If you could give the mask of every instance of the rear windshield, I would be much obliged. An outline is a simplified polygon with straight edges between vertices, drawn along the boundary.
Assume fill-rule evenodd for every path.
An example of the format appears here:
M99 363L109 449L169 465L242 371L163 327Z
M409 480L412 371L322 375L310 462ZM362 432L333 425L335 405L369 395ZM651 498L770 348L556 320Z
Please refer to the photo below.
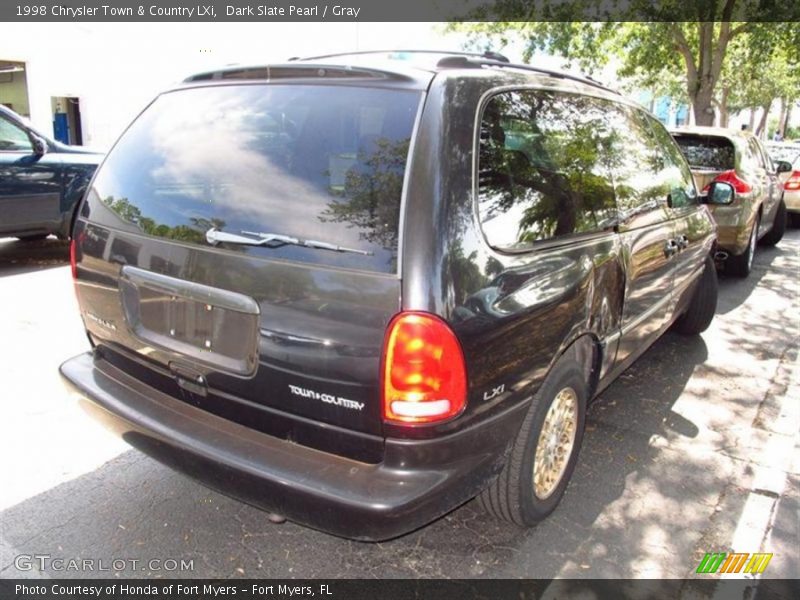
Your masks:
M731 140L723 137L685 134L675 134L674 137L691 167L713 170L729 170L735 168L735 148Z
M313 85L228 85L184 90L163 94L136 120L113 149L98 174L89 197L90 206L98 201L115 212L115 217L149 235L206 245L206 232L213 227L224 232L252 237L259 232L327 243L363 253L343 252L273 243L266 247L224 245L229 249L260 256L395 274L396 270L401 191L412 130L421 97L419 92L372 88ZM95 212L88 218L108 221Z

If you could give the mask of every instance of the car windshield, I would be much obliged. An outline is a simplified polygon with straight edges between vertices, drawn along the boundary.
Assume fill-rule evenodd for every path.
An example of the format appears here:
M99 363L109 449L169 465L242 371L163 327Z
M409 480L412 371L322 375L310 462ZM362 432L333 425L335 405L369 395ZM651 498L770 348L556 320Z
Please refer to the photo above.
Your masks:
M717 136L677 133L673 135L687 160L692 168L724 171L735 168L735 148L733 142L725 137Z
M124 221L147 234L206 246L210 229L240 236L245 232L265 232L306 240L317 240L355 252L326 252L317 245L281 244L236 246L236 251L260 256L387 273L396 273L400 202L410 139L421 96L415 91L335 85L285 85L239 84L185 89L163 94L137 119L111 151L90 192L90 201L100 202Z

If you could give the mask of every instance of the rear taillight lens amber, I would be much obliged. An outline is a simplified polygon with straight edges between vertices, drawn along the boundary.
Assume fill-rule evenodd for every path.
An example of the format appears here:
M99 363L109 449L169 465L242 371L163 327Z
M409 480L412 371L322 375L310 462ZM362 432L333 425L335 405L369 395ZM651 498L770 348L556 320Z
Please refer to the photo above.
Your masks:
M403 424L421 424L447 420L457 415L464 409L466 401L466 370L462 349L454 333L442 319L427 313L405 312L399 314L391 321L386 334L384 345L383 382L383 416L385 421Z
M800 171L795 170L788 179L784 182L784 189L791 191L800 190Z
M77 275L76 242L75 238L71 238L69 249L70 259L70 264L73 281L77 279Z

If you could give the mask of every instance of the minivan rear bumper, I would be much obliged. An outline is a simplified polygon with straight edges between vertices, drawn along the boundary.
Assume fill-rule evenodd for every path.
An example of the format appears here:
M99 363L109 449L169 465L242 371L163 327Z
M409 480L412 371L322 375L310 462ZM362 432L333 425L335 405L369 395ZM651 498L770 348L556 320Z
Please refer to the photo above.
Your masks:
M509 444L516 434L527 403L521 403L498 416L455 434L433 440L387 439L383 463L370 465L282 440L245 427L192 406L144 384L89 352L66 361L59 370L66 384L76 394L82 407L137 449L223 493L308 526L341 536L372 541L390 539L419 528L476 495L502 467Z

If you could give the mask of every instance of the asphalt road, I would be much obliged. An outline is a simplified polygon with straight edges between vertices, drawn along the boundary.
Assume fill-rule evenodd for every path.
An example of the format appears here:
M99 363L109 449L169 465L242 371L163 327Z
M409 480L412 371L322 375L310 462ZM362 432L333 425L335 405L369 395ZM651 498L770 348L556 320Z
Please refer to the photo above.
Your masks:
M0 239L0 383L0 435L3 457L0 474L0 577L182 576L201 577L694 577L695 568L706 551L774 552L765 576L800 577L800 455L797 444L800 415L797 356L800 331L800 231L792 230L776 248L758 250L754 272L748 280L721 279L718 312L712 327L702 337L686 338L668 332L591 407L579 465L562 503L549 520L526 531L491 519L472 501L425 528L394 541L372 544L343 540L290 523L271 525L264 513L209 490L127 447L82 413L61 386L56 370L61 361L87 349L68 272L66 244L51 240L35 244ZM121 572L26 570L19 555L44 555L69 559L134 559ZM172 571L147 563L152 559L192 560L192 569Z

